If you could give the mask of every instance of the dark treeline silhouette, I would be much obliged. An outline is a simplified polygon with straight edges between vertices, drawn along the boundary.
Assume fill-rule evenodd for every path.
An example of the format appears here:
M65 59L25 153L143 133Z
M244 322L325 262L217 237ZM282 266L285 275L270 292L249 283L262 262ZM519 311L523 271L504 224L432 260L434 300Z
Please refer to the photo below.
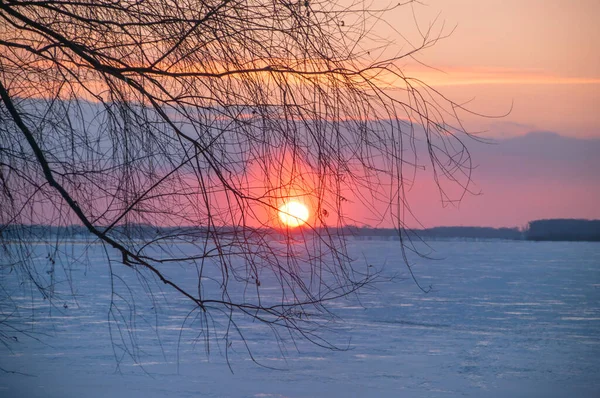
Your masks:
M524 233L525 239L537 241L600 241L600 220L570 219L549 219L545 220L536 220L529 223L529 227Z
M451 226L449 227L436 227L424 229L418 229L404 230L402 235L410 238L431 239L495 239L518 240L522 239L522 232L515 228L500 228L467 226ZM390 237L399 239L399 235L397 229L361 227L348 226L342 229L343 235L352 235L350 236L373 238L371 237L390 238Z
M426 238L454 238L458 237L462 238L483 239L502 239L517 240L522 239L522 232L515 228L502 228L480 227L472 227L454 226L452 227L438 227L422 230L421 235Z
M531 220L527 229L466 226L453 226L406 230L402 231L402 237L426 239L491 239L549 241L600 241L600 220L565 219ZM210 231L204 226L173 227L155 226L148 224L124 224L112 228L113 232L134 239L151 239L155 236L172 236L178 239L184 238L189 241L206 237L207 233L223 236L243 236L247 238L253 235L275 239L284 239L288 237L317 234L321 233L320 229L303 227L292 229L237 227L230 226L212 227ZM4 239L11 240L23 239L33 241L57 237L68 240L94 238L86 228L78 225L62 226L36 225L0 225L0 233ZM400 240L399 230L392 228L383 228L361 227L351 225L337 228L328 228L328 234L357 238L363 240L377 239L390 240Z
M257 234L263 237L270 237L274 239L285 239L286 237L316 234L321 233L319 229L302 228L290 229L237 227L225 226L208 229L202 226L194 227L164 227L145 224L127 224L113 227L113 232L134 239L151 239L154 235L167 236L171 235L178 238L186 237L191 240L205 237L207 233L217 233L223 237L227 236ZM516 228L464 227L437 227L425 229L402 230L403 236L414 238L418 237L424 239L448 239L455 238L478 239L506 239L515 240L522 239L523 233ZM4 239L12 240L23 239L32 241L41 240L50 237L59 237L63 239L80 239L93 236L82 226L74 225L61 227L42 225L14 225L12 226L0 226L0 230ZM400 240L398 229L349 226L328 229L329 234L365 239L374 238L389 240Z

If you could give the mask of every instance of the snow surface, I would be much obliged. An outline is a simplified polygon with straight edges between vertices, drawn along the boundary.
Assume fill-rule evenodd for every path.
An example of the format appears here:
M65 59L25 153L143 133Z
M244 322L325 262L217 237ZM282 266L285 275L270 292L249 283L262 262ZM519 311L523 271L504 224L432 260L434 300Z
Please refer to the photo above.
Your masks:
M271 334L257 324L240 318L238 322L245 331L252 353L261 364L283 370L260 367L250 360L239 340L233 341L229 358L234 374L230 372L219 336L211 337L209 354L195 318L186 302L173 300L169 291L141 284L130 271L114 263L115 271L131 287L129 292L122 283L116 290L124 296L121 307L130 302L127 295L153 288L155 301L141 298L135 301L136 325L134 336L125 331L121 342L114 321L109 329L110 278L101 245L71 245L61 249L88 259L91 266L69 268L71 286L66 275L56 276L56 298L52 304L36 296L32 302L29 286L19 285L13 273L0 274L1 287L23 308L35 306L39 309L33 313L22 310L21 326L40 341L19 334L19 341L10 345L12 352L0 346L0 368L20 373L0 373L0 397L290 397L600 397L600 243L543 243L496 241L476 242L430 242L439 260L415 259L415 273L421 285L433 285L433 291L424 295L409 278L397 242L377 241L356 241L350 246L355 255L378 265L384 264L387 275L397 273L406 279L377 285L354 300L337 300L331 307L344 320L324 336L350 349L332 352L303 342L283 346L283 353ZM122 358L120 344L126 344L138 361ZM175 266L173 272L184 278L186 270ZM42 260L47 250L41 246L36 251Z

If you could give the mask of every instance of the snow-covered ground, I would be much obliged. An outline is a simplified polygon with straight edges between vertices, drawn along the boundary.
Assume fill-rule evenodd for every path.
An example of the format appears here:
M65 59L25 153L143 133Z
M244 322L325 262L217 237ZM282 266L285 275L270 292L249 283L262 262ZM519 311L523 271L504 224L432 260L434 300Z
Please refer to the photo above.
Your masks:
M343 321L330 331L324 331L326 338L350 349L343 351L329 351L301 341L281 347L260 325L241 320L249 345L261 367L251 361L238 340L230 350L231 374L218 335L210 340L209 353L197 319L188 316L190 305L173 299L166 289L163 295L157 286L144 287L155 289L155 302L142 295L135 302L135 336L109 325L110 282L102 247L98 245L75 245L63 248L76 256L87 256L90 266L69 269L72 285L66 284L66 275L56 275L56 298L52 305L36 296L33 302L27 286L19 286L13 274L0 274L3 294L10 293L22 308L34 305L40 309L32 314L24 310L20 326L40 341L18 334L19 341L10 345L12 353L0 345L0 367L17 373L0 373L0 397L333 397L600 397L600 243L543 243L498 241L476 242L431 242L438 260L416 259L415 273L421 285L433 285L433 291L424 295L410 279L381 284L359 296L361 302L340 300L331 305ZM385 272L408 277L397 242L354 241L350 249L377 265L385 264ZM132 302L127 297L145 289L131 272L114 263L132 291L118 287L123 296L120 309ZM122 347L128 348L138 361L122 356ZM174 268L174 272L185 273L184 269ZM38 254L45 257L43 246Z

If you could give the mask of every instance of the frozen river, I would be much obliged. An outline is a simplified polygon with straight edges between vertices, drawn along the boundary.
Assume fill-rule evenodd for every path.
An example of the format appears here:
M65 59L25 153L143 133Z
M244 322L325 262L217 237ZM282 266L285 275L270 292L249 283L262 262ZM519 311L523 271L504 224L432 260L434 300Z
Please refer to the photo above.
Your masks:
M343 321L326 336L349 350L329 351L304 342L284 347L284 357L273 336L247 322L249 345L259 362L280 371L255 365L244 352L233 347L230 357L232 374L218 344L212 344L208 355L202 340L196 342L193 324L181 325L190 308L168 300L137 301L136 313L152 318L158 307L156 323L138 321L136 339L138 364L126 358L117 366L118 351L107 322L110 282L99 245L64 248L89 259L91 267L70 269L73 285L57 285L58 291L75 293L76 300L68 296L51 307L39 297L32 303L31 295L16 283L12 274L1 274L3 294L10 293L23 309L34 304L42 309L19 324L39 340L20 335L10 350L0 345L0 367L17 373L0 373L0 397L298 397L600 397L600 243L541 243L500 241L470 242L440 241L431 243L439 260L416 259L415 273L420 283L434 288L426 295L408 278L378 285L362 294L359 301L335 301L332 308ZM397 242L357 241L351 245L355 255L362 254L375 264L385 264L384 272L408 277ZM124 269L123 278L135 278Z

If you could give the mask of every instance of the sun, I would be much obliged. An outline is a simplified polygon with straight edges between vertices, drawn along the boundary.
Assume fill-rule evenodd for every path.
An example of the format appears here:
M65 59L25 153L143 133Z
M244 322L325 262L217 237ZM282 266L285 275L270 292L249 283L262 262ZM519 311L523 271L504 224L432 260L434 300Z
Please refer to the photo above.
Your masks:
M279 217L283 224L289 227L297 227L302 225L306 223L309 217L309 211L307 207L303 204L297 201L288 201L279 207Z

